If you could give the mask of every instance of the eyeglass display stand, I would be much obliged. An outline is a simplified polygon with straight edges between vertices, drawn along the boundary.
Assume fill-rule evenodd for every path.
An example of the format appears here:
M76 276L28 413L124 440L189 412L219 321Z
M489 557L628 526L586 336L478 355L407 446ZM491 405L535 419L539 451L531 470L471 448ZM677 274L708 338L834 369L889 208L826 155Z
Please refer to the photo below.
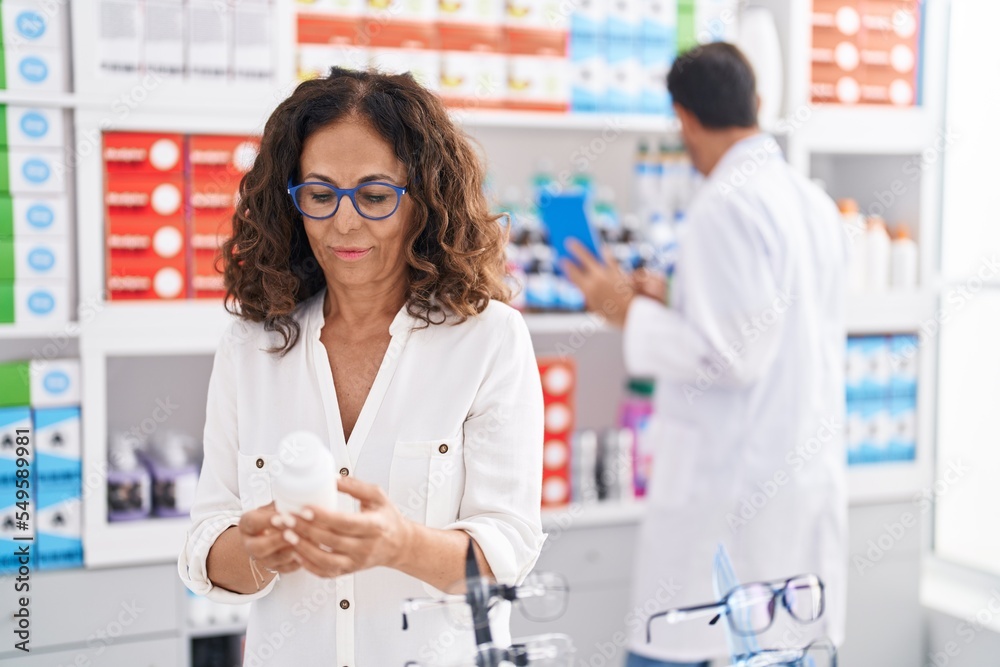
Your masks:
M719 543L714 557L713 566L713 584L716 598L721 600L730 591L734 590L741 583L737 577L730 557L724 545ZM723 623L733 665L738 664L739 657L758 653L761 648L755 635L743 636L734 632L728 623Z

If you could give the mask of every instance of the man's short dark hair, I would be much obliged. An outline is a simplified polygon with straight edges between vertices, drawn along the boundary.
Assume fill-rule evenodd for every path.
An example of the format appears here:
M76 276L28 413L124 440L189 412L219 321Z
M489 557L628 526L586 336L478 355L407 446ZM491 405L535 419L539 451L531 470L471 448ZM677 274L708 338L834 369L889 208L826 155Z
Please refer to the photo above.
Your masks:
M676 59L667 77L667 85L674 102L692 113L706 128L721 129L733 127L747 128L756 127L758 102L754 72L749 62L738 48L729 43L712 43L694 47Z

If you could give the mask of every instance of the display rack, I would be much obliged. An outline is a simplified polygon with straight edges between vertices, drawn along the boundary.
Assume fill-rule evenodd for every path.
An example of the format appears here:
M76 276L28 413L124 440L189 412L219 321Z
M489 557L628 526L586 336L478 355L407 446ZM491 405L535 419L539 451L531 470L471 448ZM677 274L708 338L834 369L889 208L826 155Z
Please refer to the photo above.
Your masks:
M260 132L266 117L295 81L265 86L224 86L166 81L144 94L143 101L125 112L115 104L134 91L137 82L128 80L109 90L106 80L95 81L90 68L95 50L95 14L90 3L72 3L73 55L79 92L49 95L0 91L0 103L62 107L73 111L77 141L105 130L144 130L236 134ZM90 321L55 327L0 326L0 340L78 337L83 370L84 478L101 487L106 456L108 387L105 369L108 358L128 356L211 355L230 318L220 304L189 301L172 303L103 303ZM808 11L796 0L772 0L762 3L774 12L781 35L788 82L780 133L789 161L807 175L814 156L919 155L942 137L943 120L939 103L908 109L823 107L806 102L808 38ZM857 334L913 333L934 316L940 294L937 285L936 262L940 164L923 169L920 177L918 235L922 249L920 265L922 287L916 292L852 295L848 303L848 331ZM169 560L177 554L185 521L159 519L114 525L107 522L103 488L94 488L84 502L86 564L91 567ZM676 120L631 115L532 113L457 109L453 115L473 133L481 129L511 130L506 138L517 142L519 130L544 130L552 135L589 137L611 125L631 134L677 134ZM922 345L918 462L851 470L851 496L860 503L907 496L929 480L933 432L935 349ZM102 175L99 151L78 154L75 171L78 299L82 302L102 303L104 272ZM943 99L944 2L927 2L923 92L924 101ZM532 335L570 335L580 329L610 331L586 314L527 314L525 318ZM274 5L278 71L294 72L292 0L280 0ZM576 526L635 520L643 506L587 507ZM887 176L872 172L873 190ZM621 170L621 165L596 165L595 169ZM546 511L547 526L559 514Z

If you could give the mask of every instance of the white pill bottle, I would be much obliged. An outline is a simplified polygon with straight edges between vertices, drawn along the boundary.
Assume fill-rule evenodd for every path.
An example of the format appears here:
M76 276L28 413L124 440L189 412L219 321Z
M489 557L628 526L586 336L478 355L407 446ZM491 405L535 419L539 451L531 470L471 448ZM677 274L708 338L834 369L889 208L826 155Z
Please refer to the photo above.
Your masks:
M271 471L271 487L276 510L280 513L299 513L305 505L311 505L331 510L337 510L337 483L333 455L317 435L306 431L296 431L285 436L279 444L278 461Z

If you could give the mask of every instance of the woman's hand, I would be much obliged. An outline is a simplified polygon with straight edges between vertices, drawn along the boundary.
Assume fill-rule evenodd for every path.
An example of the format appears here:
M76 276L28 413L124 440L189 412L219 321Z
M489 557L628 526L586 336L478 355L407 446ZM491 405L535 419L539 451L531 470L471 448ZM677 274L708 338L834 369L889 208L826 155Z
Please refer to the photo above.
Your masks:
M272 503L244 513L241 517L238 527L244 548L259 567L282 574L296 571L302 566L294 558L293 549L283 537L282 533L286 525Z
M284 532L283 539L294 550L292 556L308 571L320 577L335 577L379 566L398 568L408 551L414 524L406 519L378 486L348 477L338 479L338 490L360 500L360 513L343 513L310 506L294 517L294 525Z

